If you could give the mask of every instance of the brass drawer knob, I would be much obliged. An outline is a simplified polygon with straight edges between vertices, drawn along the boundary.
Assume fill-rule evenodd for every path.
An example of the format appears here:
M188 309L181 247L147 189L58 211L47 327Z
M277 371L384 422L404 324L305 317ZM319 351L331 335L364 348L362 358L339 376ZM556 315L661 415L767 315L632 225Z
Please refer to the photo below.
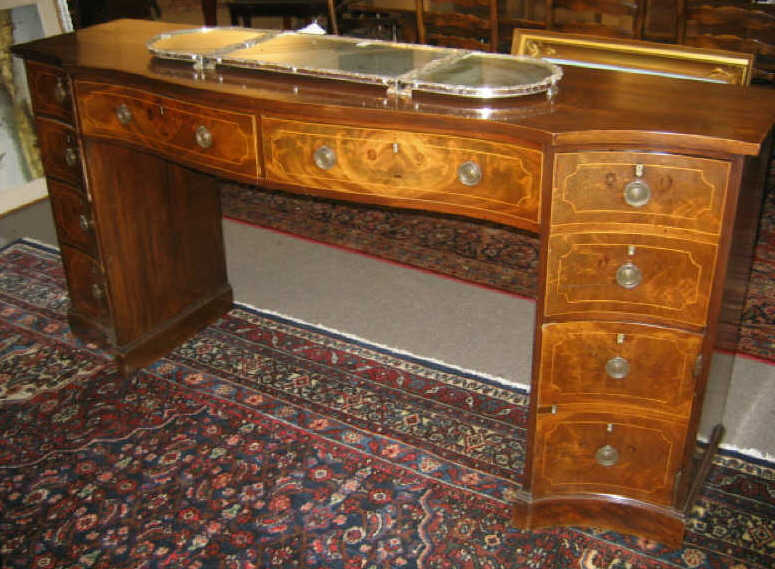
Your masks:
M595 459L597 463L603 466L608 467L615 465L619 459L619 454L617 449L610 445L604 445L597 450L595 454Z
M474 186L480 183L482 179L482 172L480 167L476 162L470 161L466 161L461 164L458 169L458 178L461 183L467 186Z
M88 215L84 214L79 214L79 222L80 228L84 231L89 231L92 227L92 221Z
M126 104L120 104L116 109L116 115L120 123L124 125L130 123L133 117L132 112Z
M649 185L643 180L637 179L630 182L624 187L624 199L626 203L632 207L638 208L644 206L650 201L651 195L651 191Z
M93 283L91 286L91 291L92 295L95 299L100 300L104 297L104 291L102 287L97 283Z
M642 272L636 265L629 261L627 261L618 268L616 274L616 280L619 285L627 289L632 289L638 286L642 280Z
M212 134L208 128L201 124L195 131L195 138L196 142L201 148L205 149L210 148L213 144L213 138Z
M630 368L628 360L620 356L615 356L608 360L605 365L605 371L612 379L623 379L629 374Z
M334 150L327 146L323 145L315 150L313 157L314 162L317 167L323 170L329 170L336 164L337 160L336 154Z
M67 90L65 87L63 78L58 78L56 84L54 88L54 98L58 104L63 105L67 98Z
M68 147L65 149L64 158L65 162L68 167L75 167L78 163L78 153L75 147Z

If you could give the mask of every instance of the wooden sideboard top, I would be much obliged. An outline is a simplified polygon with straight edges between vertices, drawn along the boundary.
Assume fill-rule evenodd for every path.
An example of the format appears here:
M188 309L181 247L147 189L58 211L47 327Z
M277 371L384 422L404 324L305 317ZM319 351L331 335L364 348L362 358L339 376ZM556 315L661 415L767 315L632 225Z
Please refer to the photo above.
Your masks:
M661 146L665 148L756 155L775 121L775 89L742 87L609 71L566 67L558 95L550 105L542 95L487 102L417 95L411 100L387 98L384 89L251 71L215 70L196 78L191 64L157 60L147 51L146 42L159 33L192 26L141 20L118 20L101 25L13 47L15 55L62 66L76 77L82 72L102 75L121 74L125 80L132 75L141 84L146 80L165 82L170 85L203 90L216 104L244 109L248 106L295 114L306 109L314 116L314 107L325 107L327 121L436 129L454 127L455 131L510 136L517 134L537 141L560 145L617 144Z

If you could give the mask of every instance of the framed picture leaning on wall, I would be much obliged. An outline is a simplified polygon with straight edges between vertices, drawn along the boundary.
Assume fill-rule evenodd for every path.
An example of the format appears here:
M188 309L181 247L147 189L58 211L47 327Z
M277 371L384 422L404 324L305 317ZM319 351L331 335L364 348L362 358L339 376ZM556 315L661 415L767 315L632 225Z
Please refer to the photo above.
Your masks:
M0 0L0 216L42 199L48 194L36 138L26 77L22 61L10 55L9 49L11 45L73 30L66 0Z

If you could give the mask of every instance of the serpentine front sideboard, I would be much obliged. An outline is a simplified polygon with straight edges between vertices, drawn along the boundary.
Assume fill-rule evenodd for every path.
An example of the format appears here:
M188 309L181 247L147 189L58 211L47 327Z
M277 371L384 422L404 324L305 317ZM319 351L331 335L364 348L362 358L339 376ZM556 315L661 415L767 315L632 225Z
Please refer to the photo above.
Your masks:
M775 92L604 70L566 69L555 98L538 95L486 101L434 95L397 96L375 86L235 69L193 69L190 64L155 59L145 46L151 37L178 26L125 19L12 48L24 60L71 302L69 320L75 333L105 340L125 373L154 361L230 308L233 299L225 267L218 188L221 179L333 198L442 212L497 222L539 234L541 246L530 414L523 491L514 508L514 524L528 528L556 525L602 526L678 544L703 468L693 456L713 348L734 345L751 260L775 109Z

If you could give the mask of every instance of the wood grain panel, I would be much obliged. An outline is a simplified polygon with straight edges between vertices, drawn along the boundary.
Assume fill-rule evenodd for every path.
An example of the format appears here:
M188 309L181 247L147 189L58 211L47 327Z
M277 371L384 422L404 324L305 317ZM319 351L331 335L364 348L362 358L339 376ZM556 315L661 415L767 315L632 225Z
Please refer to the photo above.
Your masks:
M731 165L726 161L663 154L626 152L584 152L578 153L557 154L555 161L551 221L553 225L572 223L600 224L614 221L664 225L716 234L720 233ZM624 190L626 185L636 179L635 172L637 164L643 165L643 180L651 189L651 199L644 206L634 207L625 203Z
M77 186L81 184L82 178L82 170L75 131L69 126L60 122L44 118L36 118L36 125L44 170L47 176L57 178ZM73 163L68 162L68 152L72 152Z
M523 227L527 221L534 227L539 220L542 154L539 150L512 144L496 143L475 139L387 129L373 129L312 123L265 117L262 121L265 166L268 180L284 184L324 189L340 194L344 198L380 196L389 199L391 205L409 205L508 222L514 221ZM473 161L482 171L481 182L467 187L458 179L458 169L465 161ZM315 165L314 152L325 145L336 154L336 162L330 169L324 170Z
M675 474L679 471L682 460L686 423L661 421L648 416L609 414L559 414L553 415L542 415L538 417L536 430L537 454L534 461L533 494L538 498L560 494L587 494L591 493L614 494L666 505L672 503ZM596 459L596 452L607 444L618 451L618 461L610 466L600 465Z
M89 181L105 270L109 282L117 346L123 350L159 332L177 319L228 290L225 265L217 179L170 163L156 156L98 140L86 140L84 150L89 162Z
M569 322L543 325L542 332L538 404L542 407L554 405L564 409L568 405L580 405L586 408L595 407L602 411L624 405L640 407L642 412L664 413L684 418L689 418L695 388L694 373L695 361L701 350L702 336L671 329L626 323L596 322ZM606 370L607 361L618 357L627 361L628 371L623 379L612 377Z
M60 242L77 247L93 256L97 257L97 249L90 206L81 192L76 188L49 178L47 182L52 212Z
M144 90L86 81L76 81L75 87L82 132L86 135L104 137L133 143L157 152L174 161L256 182L260 172L258 159L255 118L252 114L216 109L163 96ZM212 135L212 145L205 149L197 143L196 132L199 127L206 127ZM123 125L116 113L120 105L125 105L131 114L129 122Z
M683 239L641 234L595 233L561 233L550 236L547 266L545 316L553 318L574 315L610 314L622 319L645 316L679 325L704 326L707 318L710 294L716 265L717 246ZM628 262L633 263L642 272L642 281L638 286L628 289L618 285L616 278L618 268ZM635 247L633 255L628 254L630 245Z
M26 68L27 78L33 110L36 115L48 115L62 120L69 123L73 122L72 94L68 78L62 70L55 67L34 62L28 62Z

